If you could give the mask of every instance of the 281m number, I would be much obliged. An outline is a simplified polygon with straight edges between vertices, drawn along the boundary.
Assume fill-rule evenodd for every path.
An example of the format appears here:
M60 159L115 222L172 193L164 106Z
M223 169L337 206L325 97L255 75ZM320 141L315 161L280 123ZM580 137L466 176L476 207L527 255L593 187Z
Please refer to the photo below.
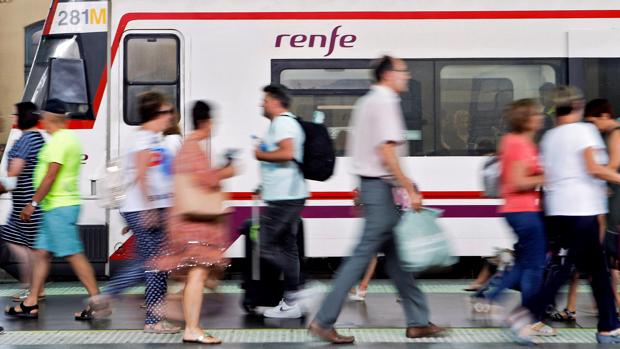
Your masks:
M82 23L86 25L91 24L106 24L106 9L98 9L93 8L89 9L86 9L82 11L75 10L67 11L63 10L59 12L59 26L74 25L78 25Z

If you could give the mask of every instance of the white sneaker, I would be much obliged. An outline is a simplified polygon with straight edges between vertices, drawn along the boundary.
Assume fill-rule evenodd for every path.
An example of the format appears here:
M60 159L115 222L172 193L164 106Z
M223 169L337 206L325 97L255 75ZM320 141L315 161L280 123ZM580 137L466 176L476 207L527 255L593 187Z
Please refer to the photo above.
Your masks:
M364 302L366 297L366 290L360 290L357 286L354 293L350 292L348 294L348 298L350 301L359 302Z
M271 318L301 318L303 315L300 306L296 303L293 305L288 305L282 300L278 306L268 309L263 313L264 317Z

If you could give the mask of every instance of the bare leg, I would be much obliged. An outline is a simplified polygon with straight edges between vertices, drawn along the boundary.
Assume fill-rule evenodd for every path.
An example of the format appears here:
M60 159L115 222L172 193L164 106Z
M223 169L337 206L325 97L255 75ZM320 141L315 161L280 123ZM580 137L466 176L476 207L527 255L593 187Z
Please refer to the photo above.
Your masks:
M21 283L23 288L29 288L32 276L32 264L31 249L26 246L12 243L6 243L9 249L11 254L17 258L18 265Z
M616 302L616 308L620 310L620 294L618 293L617 286L620 276L620 271L612 268L611 273L612 283L612 287L614 294Z
M490 268L489 262L485 262L479 274L474 282L475 284L479 285L483 285L489 280L492 275Z
M572 312L576 312L577 291L579 280L579 274L577 273L576 272L571 281L569 289L569 292L567 296L567 300L566 309Z
M362 290L366 290L368 287L369 283L375 272L377 264L378 261L376 256L371 259L371 260L368 266L365 274L359 285L359 289Z
M201 267L194 267L189 270L184 290L183 305L183 310L185 321L184 339L192 340L203 335L203 331L199 324L201 308L203 299L203 289L209 273L208 269Z
M29 306L33 306L38 304L38 295L41 294L44 288L44 284L49 272L50 266L50 256L49 252L42 250L33 250L34 261L31 286L29 295L24 301L24 305Z
M66 260L70 263L73 270L76 275L86 289L90 297L94 296L99 294L99 290L97 284L94 271L90 263L83 253L79 253L66 257Z

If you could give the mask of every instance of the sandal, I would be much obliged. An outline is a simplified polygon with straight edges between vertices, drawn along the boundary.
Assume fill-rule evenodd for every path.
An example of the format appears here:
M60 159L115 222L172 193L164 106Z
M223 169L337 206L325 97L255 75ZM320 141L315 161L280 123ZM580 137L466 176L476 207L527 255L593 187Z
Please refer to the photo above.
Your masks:
M576 320L576 312L574 311L569 311L569 310L565 308L564 310L560 311L555 311L550 315L550 319L553 321L558 322L575 322Z
M18 307L13 306L5 308L5 315L11 317L21 318L26 319L38 319L38 314L39 306L40 305L36 304L32 306L26 306L22 301L19 305L20 311L16 309Z
M108 316L112 313L110 309L106 305L96 306L92 303L87 306L87 308L83 310L78 314L74 314L75 321L90 321L100 319Z
M557 336L558 334L557 330L549 326L542 322L537 322L537 323L530 325L530 336Z
M199 336L196 338L191 340L183 338L182 342L185 343L198 344L213 345L217 345L222 343L221 339L218 338L208 334L203 335Z
M154 324L146 324L144 327L144 333L167 334L173 334L177 333L181 331L181 327L175 325L166 320L164 320Z

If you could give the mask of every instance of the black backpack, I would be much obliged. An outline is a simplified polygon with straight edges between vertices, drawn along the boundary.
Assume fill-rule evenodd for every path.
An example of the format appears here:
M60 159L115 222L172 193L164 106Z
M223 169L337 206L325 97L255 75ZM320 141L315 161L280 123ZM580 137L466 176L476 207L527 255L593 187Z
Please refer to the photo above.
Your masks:
M295 161L306 179L320 181L325 181L331 177L334 171L336 157L332 140L329 135L327 128L323 124L319 124L305 121L299 118L293 117L298 121L304 132L305 136L303 163Z

